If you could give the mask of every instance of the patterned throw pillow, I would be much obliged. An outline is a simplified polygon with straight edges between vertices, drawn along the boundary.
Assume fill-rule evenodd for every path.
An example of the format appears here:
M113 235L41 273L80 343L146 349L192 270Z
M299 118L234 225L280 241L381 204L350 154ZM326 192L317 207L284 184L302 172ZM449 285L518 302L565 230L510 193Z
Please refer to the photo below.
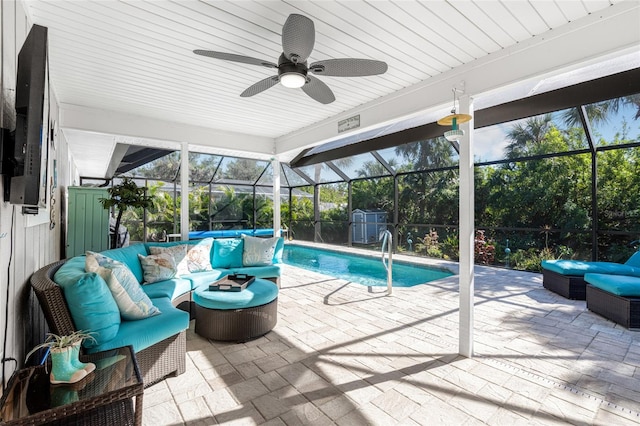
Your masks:
M213 243L213 238L206 238L194 244L187 245L187 257L188 269L191 273L195 272L208 271L212 271L211 258L211 251Z
M175 262L172 256L166 253L161 254L145 256L138 254L139 259L143 270L144 282L146 284L167 280L175 277L177 270Z
M206 238L194 244L183 244L172 246L153 246L149 247L151 254L157 254L166 253L173 257L177 268L177 275L182 276L193 272L210 271L212 270L210 255L213 242L213 238Z
M120 262L95 252L87 251L86 258L85 268L87 272L95 272L105 280L117 304L123 319L128 320L133 320L146 318L160 313L159 309L155 307L147 295L145 294L136 278L126 265Z
M279 237L265 238L261 238L242 235L244 243L243 254L243 266L267 266L272 264L276 245L278 241Z
M181 276L189 274L188 262L187 255L187 247L184 243L179 245L164 247L166 246L153 246L149 247L149 250L152 255L167 254L172 257L176 266L177 276Z

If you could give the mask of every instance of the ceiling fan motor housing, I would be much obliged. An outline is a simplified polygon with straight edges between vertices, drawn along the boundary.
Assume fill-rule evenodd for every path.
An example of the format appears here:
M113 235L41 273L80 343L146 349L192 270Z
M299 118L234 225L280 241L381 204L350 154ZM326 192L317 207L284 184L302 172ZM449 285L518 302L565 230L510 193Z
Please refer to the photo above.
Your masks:
M306 78L308 70L306 61L299 63L295 63L290 61L282 54L281 54L278 61L278 75L281 76L284 74L293 73L301 74Z

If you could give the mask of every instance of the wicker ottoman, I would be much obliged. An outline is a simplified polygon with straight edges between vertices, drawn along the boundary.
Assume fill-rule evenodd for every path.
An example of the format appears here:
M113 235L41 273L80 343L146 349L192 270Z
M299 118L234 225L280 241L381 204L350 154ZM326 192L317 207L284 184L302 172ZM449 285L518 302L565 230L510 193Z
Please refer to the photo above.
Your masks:
M277 321L277 306L278 286L272 282L264 279L256 278L254 282L245 289L239 292L225 291L209 291L207 285L193 291L193 299L195 306L195 332L199 335L213 340L243 342L262 336L272 330Z

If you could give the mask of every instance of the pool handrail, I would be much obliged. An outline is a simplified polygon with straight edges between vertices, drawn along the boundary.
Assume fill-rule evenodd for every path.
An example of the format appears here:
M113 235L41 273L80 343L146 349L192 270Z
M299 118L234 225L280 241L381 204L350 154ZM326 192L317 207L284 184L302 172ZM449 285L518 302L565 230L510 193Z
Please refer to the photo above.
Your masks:
M383 265L387 272L387 295L392 295L392 256L392 246L393 248L392 239L392 233L388 230L384 229L380 231L379 240L382 240L381 249L381 260ZM385 263L385 247L387 248L388 256L388 261L389 262Z

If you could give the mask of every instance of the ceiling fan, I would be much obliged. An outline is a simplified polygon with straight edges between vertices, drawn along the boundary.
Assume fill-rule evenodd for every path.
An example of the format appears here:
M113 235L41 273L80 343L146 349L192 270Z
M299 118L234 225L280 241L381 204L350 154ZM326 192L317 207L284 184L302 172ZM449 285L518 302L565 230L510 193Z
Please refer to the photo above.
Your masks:
M323 82L309 74L343 77L371 76L385 73L388 69L386 62L366 59L346 58L321 60L307 65L307 60L313 49L315 41L315 29L313 21L305 16L297 14L290 14L283 27L282 36L282 42L283 52L276 63L251 57L229 53L205 50L194 50L195 54L231 61L277 69L278 74L262 80L254 84L241 93L240 97L249 97L258 94L280 82L284 86L290 88L301 88L310 97L323 104L329 104L335 100L335 96L329 87Z

